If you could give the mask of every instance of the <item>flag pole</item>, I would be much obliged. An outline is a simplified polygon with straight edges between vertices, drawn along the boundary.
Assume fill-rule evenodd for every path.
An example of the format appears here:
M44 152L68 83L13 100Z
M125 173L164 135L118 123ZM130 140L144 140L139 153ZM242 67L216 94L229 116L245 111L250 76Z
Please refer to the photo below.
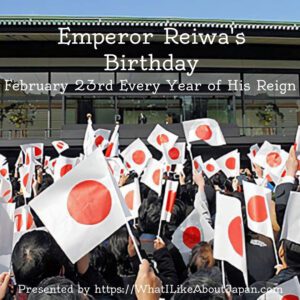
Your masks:
M140 252L137 244L136 239L132 232L131 228L126 218L126 225L129 235L131 238L135 249L140 262L141 263L142 263L142 259L143 259Z
M225 290L226 287L226 282L225 275L224 260L222 260L221 263L222 279L222 283Z
M159 226L158 231L157 237L160 238L161 229L162 225L162 219L160 218Z
M276 263L278 266L280 264L279 261L277 250L275 242L274 235L272 239L272 240L274 251Z

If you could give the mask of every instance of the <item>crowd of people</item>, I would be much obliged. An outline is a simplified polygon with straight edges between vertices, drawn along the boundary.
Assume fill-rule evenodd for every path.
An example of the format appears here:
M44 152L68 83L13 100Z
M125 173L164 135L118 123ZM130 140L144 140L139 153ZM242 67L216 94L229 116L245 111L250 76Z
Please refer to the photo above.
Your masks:
M264 181L264 185L272 191L271 219L276 243L276 251L281 263L277 264L272 239L252 231L247 226L245 202L243 191L243 182L254 182L263 177L263 169L258 165L249 163L249 168L240 169L240 176L227 178L221 170L210 178L203 173L195 172L188 154L182 171L175 176L173 170L164 173L164 180L178 180L179 184L170 222L163 222L159 238L157 234L159 230L164 191L159 195L144 184L140 182L141 205L139 209L138 219L129 223L143 259L141 264L132 239L125 225L73 265L47 230L35 212L31 210L36 228L23 234L14 247L11 259L12 267L11 272L2 273L0 277L0 299L26 299L30 300L63 299L134 299L142 300L167 299L181 300L198 299L257 299L267 291L295 277L300 278L300 244L286 239L280 241L280 234L290 193L298 190L298 162L295 149L292 145L285 167L287 171L279 184ZM173 234L178 227L194 209L194 200L201 193L202 211L210 225L214 228L216 212L216 192L234 197L240 201L242 207L248 268L249 288L245 285L242 272L226 262L224 266L226 286L224 286L221 262L215 259L213 253L214 241L201 241L192 248L188 261L184 260L180 252L171 241ZM36 174L33 197L41 193L53 183L53 178L40 166L36 166ZM25 204L16 170L11 178L13 189L13 201L18 208ZM138 176L134 171L120 177L119 186L125 186L133 182Z

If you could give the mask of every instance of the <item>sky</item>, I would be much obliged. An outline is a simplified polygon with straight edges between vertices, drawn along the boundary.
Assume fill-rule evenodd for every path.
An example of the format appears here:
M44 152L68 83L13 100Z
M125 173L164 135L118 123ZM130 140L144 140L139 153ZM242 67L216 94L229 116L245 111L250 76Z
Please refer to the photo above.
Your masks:
M300 0L184 0L104 0L21 0L2 0L1 3L0 15L47 15L80 16L121 16L144 17L175 17L207 19L224 19L247 20L286 21L300 21Z

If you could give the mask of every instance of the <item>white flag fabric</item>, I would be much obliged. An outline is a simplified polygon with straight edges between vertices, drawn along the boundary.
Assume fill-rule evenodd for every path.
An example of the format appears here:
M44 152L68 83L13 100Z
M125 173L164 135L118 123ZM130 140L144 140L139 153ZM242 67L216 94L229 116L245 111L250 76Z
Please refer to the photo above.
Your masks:
M79 159L77 158L71 158L60 155L61 156L57 157L54 169L54 181L56 181L63 177L64 176L74 168L75 168L78 163L79 163Z
M76 262L107 238L113 233L126 223L126 219L130 214L126 206L122 204L123 198L121 192L110 172L109 168L101 149L97 149L87 158L83 161L75 168L36 197L30 203L30 207L35 211L50 233L71 261L72 263Z
M203 141L207 143L212 146L216 146L225 145L226 143L218 122L216 120L207 118L198 119L187 121L182 122L183 127L186 139L188 143L196 141Z
M267 141L265 141L259 149L256 154L252 162L264 168L266 168L277 165L280 163L280 154L281 146L279 145L272 144Z
M144 169L152 155L145 144L143 143L141 139L137 138L139 139L134 140L130 145L121 152L121 155L126 163L126 166L136 171L136 173L140 175Z
M166 145L164 143L162 148L163 150L163 156L166 163L171 165L178 164L184 164L185 160L185 147L186 143L174 143L176 144L172 147L168 149L164 146Z
M119 155L119 125L116 125L113 132L109 142L106 149L105 153L105 157L114 157Z
M120 189L128 209L131 215L131 219L133 219L138 218L139 214L138 213L139 208L141 204L141 200L140 189L138 178L134 178L134 182L121 187Z
M224 155L216 160L216 161L218 165L226 176L229 178L230 177L235 177L239 175L240 171L240 154L237 149Z
M96 129L94 133L94 144L95 148L101 147L102 150L106 149L109 143L109 137L111 133L111 131L106 129Z
M9 167L8 163L6 163L1 166L0 167L0 175L8 179L9 179Z
M193 166L195 170L199 173L203 171L205 167L204 166L203 159L202 161L202 156L200 155L196 157L193 160Z
M7 159L4 155L0 154L0 166L1 166L7 163Z
M257 299L260 300L299 300L300 292L300 287L298 278L296 276L291 279L281 284L276 286L277 287L273 289L262 295Z
M160 125L158 123L150 134L147 140L150 145L151 145L160 151L163 152L163 146L168 150L174 146L178 138L178 136L167 130Z
M34 177L35 166L35 162L34 147L29 147L26 149L25 156L25 164L19 168L20 178L20 184L23 192L24 198L30 198L32 193L32 185Z
M214 247L214 258L226 261L238 269L243 273L246 286L248 286L247 264L246 257L245 240L243 222L241 208L241 204L239 200L235 198L217 193L216 202L216 215L215 224Z
M5 272L9 271L11 260L12 249L13 245L14 225L14 218L15 204L13 203L6 204L2 203L0 203L0 218L1 222L0 231L0 272Z
M3 203L11 203L13 202L12 193L12 186L11 181L0 175L0 202Z
M299 231L300 225L300 193L291 191L288 200L284 218L281 235L281 239L286 239L290 241L295 243L300 244L300 229Z
M197 210L193 210L175 231L172 237L172 243L178 248L180 252L183 256L185 262L187 263L190 253L194 246L203 241L207 241L207 242L211 241L214 237L214 231L210 225L204 217L199 214Z
M14 232L22 232L35 228L35 225L33 217L31 213L30 208L28 205L24 205L20 207L19 207L15 210L14 217Z
M91 155L94 150L94 130L92 125L92 121L91 118L88 118L87 123L87 127L85 133L83 145L83 147L84 154L87 158L87 156Z
M117 183L118 181L119 183L120 177L121 175L126 174L126 169L123 163L119 157L115 157L111 158L107 158L107 163L108 161L109 168Z
M170 222L174 205L176 200L176 196L178 187L178 181L167 180L165 187L164 196L161 214L161 221L163 221Z
M15 163L15 168L19 168L17 167L23 164L23 153L22 149L19 153L19 155Z
M259 150L259 148L258 144L255 144L251 146L249 150L250 150L248 154L247 155L251 161L252 163L256 155Z
M248 226L252 231L266 236L272 239L274 239L272 224L271 220L270 211L268 200L270 200L271 196L271 190L265 188L261 186L256 185L256 184L243 181L243 186L247 216L247 222Z
M20 146L25 155L28 148L33 148L33 156L35 160L42 161L43 157L44 149L44 144L42 143L34 143L30 144L25 144Z
M220 171L220 167L217 163L212 157L211 159L210 159L204 163L204 168L203 170L207 177L210 178L218 172Z
M159 195L161 194L162 184L163 172L164 166L160 163L162 162L155 160L157 159L150 158L150 159L143 174L141 178L141 182L148 186L148 187L154 191Z
M53 141L52 144L56 151L60 154L66 150L69 149L69 145L65 142L60 140L58 141Z

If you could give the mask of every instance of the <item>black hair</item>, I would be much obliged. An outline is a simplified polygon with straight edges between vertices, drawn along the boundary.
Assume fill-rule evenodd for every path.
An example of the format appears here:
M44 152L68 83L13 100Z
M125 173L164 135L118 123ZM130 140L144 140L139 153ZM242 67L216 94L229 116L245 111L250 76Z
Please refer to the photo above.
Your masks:
M129 275L133 273L129 257L128 250L128 243L129 235L126 227L124 226L123 226L112 235L109 240L109 248L112 253L114 256L117 262L118 274L122 276L123 275Z
M292 266L299 265L300 263L300 244L298 244L288 240L282 240L286 264L290 267Z
M157 196L153 196L149 193L147 198L143 201L139 209L139 217L138 219L139 227L142 233L157 234L158 232L159 223L161 214L162 203L161 199L158 199Z
M15 277L18 285L25 285L29 287L36 287L45 278L53 276L58 276L62 267L67 260L63 252L59 247L53 238L48 232L40 230L35 230L24 234L17 243L14 248L12 255L12 264Z
M221 276L221 271L217 268L211 268L207 269L202 269L188 278L182 285L182 291L174 294L171 300L199 300L197 299L206 300L225 300L227 299L220 280ZM191 289L195 291L192 293L187 293L186 290Z
M82 294L80 294L77 287L73 282L63 277L58 276L45 279L39 284L37 292L33 292L29 294L28 300L82 300Z

